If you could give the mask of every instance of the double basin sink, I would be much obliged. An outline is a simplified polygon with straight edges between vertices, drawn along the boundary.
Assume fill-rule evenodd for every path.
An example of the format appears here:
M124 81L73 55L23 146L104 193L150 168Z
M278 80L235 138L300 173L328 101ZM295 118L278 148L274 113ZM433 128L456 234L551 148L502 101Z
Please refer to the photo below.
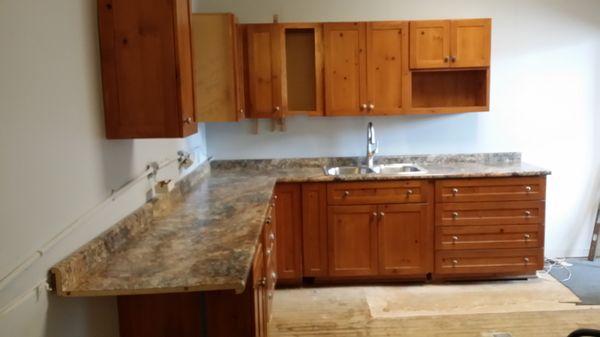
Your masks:
M408 175L413 174L424 173L427 171L415 163L400 163L398 164L384 164L371 167L363 166L340 166L324 167L324 173L329 176L354 175L379 174L384 175Z

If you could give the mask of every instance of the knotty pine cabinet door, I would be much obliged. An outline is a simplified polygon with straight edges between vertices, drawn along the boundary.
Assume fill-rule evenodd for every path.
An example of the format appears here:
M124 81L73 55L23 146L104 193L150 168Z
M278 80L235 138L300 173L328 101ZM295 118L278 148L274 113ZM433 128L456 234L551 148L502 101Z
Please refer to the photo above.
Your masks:
M455 20L451 21L451 53L450 60L451 66L460 68L465 67L486 67L490 65L491 39L491 19L466 19L464 20Z
M328 238L329 276L370 276L378 274L378 253L377 206L367 205L359 205L355 206L328 206Z
M409 78L408 57L408 22L369 22L367 26L366 36L367 42L367 113L379 115L400 114L403 110L405 99L410 94L406 91Z
M334 116L347 115L361 115L367 110L366 95L366 42L365 38L366 28L365 23L325 23L324 28L325 60L325 95L326 115Z
M283 55L284 49L283 35L280 31L280 25L274 24L251 24L246 26L247 38L247 49L248 71L247 75L248 87L248 105L247 117L252 118L270 118L281 117L285 107L282 106L284 101L284 95L282 78L284 77Z
M433 222L433 212L430 204L391 204L379 206L378 240L379 262L379 275L424 275L433 271L433 243L434 239Z
M489 67L490 63L491 35L491 19L465 19L463 20L446 20L414 21L410 22L410 66L414 69L449 68Z
M276 208L275 215L276 219L275 221L277 240L276 258L277 270L277 282L284 284L301 284L302 276L302 198L301 185L292 183L276 184L275 193L277 197L275 201Z
M190 22L190 5L188 0L98 0L98 17L106 138L111 139L146 138L175 138L188 136L197 132L197 124L194 119L194 103Z
M410 21L410 62L411 68L427 69L428 68L444 68L449 67L450 53L450 20L431 20L427 21Z
M303 250L303 276L310 277L327 276L328 271L327 244L327 191L325 183L304 183L302 186L302 226L303 234L302 238Z

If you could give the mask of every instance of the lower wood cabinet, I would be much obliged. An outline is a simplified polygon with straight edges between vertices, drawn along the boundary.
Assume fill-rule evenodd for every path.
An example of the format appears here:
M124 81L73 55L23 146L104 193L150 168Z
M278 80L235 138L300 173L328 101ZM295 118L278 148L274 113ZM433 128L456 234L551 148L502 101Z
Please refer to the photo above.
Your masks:
M431 204L391 204L379 206L378 240L379 270L379 275L425 275L431 272L433 268L433 209Z
M301 184L283 183L285 184L276 184L275 193L277 197L275 201L276 209L276 227L278 248L277 251L277 278L280 283L297 284L301 283L302 279L302 210L301 206L302 194Z
M329 206L328 211L328 236L329 258L329 276L364 276L377 275L378 271L378 232L377 227L378 219L377 206L367 205L356 205L352 206Z

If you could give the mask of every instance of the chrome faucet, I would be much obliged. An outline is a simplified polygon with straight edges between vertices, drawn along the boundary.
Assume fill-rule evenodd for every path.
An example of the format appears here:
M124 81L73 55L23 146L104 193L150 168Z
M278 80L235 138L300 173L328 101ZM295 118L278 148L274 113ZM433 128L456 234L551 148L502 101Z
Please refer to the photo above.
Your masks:
M368 122L367 137L367 148L366 159L367 165L369 169L373 169L374 165L374 158L378 151L378 146L379 144L377 140L376 140L374 128L372 122Z

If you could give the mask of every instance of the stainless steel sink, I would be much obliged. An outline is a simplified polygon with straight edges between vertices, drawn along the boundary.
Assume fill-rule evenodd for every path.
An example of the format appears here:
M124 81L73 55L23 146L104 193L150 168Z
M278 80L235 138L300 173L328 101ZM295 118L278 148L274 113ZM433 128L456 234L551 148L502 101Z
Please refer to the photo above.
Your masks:
M402 163L400 164L390 164L378 165L371 168L364 166L346 166L324 167L324 173L329 176L350 175L378 174L391 175L406 175L426 172L426 170L416 164L408 163Z

